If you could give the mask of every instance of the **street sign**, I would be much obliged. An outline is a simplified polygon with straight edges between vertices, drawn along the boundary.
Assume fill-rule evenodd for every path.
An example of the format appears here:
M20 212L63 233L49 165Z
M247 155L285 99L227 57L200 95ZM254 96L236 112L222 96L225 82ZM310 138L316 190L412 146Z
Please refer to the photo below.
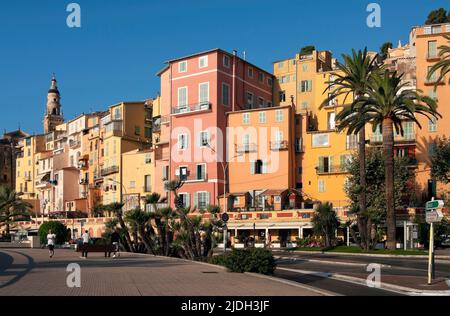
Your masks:
M437 223L441 222L444 216L443 215L442 211L438 210L434 210L430 211L427 211L426 214L426 222L429 224L433 223Z
M229 221L229 215L227 213L223 213L225 214L222 214L222 221L226 223Z
M444 201L440 200L433 200L435 201L430 201L426 203L426 209L429 210L433 210L440 209L444 207Z

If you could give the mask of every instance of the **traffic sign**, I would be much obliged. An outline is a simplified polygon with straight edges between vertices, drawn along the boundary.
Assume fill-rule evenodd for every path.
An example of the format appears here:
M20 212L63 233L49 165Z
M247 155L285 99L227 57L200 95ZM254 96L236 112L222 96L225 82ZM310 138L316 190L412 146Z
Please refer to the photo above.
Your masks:
M444 207L444 201L440 200L435 200L426 203L426 209L429 210L433 210L440 209Z
M444 217L442 212L438 210L434 210L430 211L427 211L426 214L426 222L430 224L433 223L438 223L442 221L443 217Z
M228 214L227 213L223 213L225 214L222 214L222 221L226 223L230 220L228 219L230 219Z

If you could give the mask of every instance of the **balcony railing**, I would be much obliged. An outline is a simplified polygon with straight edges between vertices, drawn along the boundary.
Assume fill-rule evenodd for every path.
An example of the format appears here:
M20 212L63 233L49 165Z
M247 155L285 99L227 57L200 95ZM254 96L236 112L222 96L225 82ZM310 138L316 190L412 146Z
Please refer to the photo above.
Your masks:
M77 141L70 140L72 141L69 141L69 146L71 149L75 149L80 147L81 145L81 141L77 140Z
M317 174L320 175L334 174L345 173L349 173L348 168L347 166L339 165L333 166L335 165L333 165L326 167L322 166L316 167Z
M112 166L110 167L101 169L101 175L102 177L117 173L118 173L120 169L119 166Z
M240 153L240 154L244 153L257 152L257 145L253 143L251 144L236 145L236 153Z
M189 171L187 175L179 175L175 176L181 181L186 182L203 182L208 180L208 175L205 173L189 173Z
M80 185L89 185L89 180L87 179L81 179L79 182Z
M400 143L401 142L413 142L416 140L416 136L415 133L406 133L408 134L404 134L404 136L398 135L394 135L394 142ZM370 142L373 144L379 144L383 142L383 136L379 134L372 134L374 135L370 135Z
M289 148L289 144L288 141L274 141L276 142L271 142L270 145L271 150L274 151L287 150Z
M185 114L195 112L206 111L211 110L211 108L212 104L208 102L202 102L204 103L200 103L192 105L187 105L175 107L172 108L172 114L175 115Z

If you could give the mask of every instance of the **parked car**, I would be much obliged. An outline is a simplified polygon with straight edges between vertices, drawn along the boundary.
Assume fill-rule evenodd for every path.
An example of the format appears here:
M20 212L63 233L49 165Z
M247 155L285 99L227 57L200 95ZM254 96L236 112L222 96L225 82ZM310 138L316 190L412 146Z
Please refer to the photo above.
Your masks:
M450 238L448 237L446 238L444 238L440 244L441 247L446 248L450 248Z

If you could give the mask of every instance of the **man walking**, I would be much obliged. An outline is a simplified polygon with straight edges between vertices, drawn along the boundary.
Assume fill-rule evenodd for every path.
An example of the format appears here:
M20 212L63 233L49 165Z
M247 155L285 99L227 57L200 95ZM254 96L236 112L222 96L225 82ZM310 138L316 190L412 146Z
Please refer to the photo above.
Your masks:
M85 260L87 258L88 254L87 248L84 247L88 247L90 239L89 231L86 230L84 234L82 235L83 243L83 247L82 256Z
M54 249L56 241L56 235L51 232L53 231L49 230L48 232L47 239L47 245L49 252L50 258L53 258L55 252Z
M115 251L114 252L113 258L120 257L120 236L116 229L111 235L111 243L114 247Z

